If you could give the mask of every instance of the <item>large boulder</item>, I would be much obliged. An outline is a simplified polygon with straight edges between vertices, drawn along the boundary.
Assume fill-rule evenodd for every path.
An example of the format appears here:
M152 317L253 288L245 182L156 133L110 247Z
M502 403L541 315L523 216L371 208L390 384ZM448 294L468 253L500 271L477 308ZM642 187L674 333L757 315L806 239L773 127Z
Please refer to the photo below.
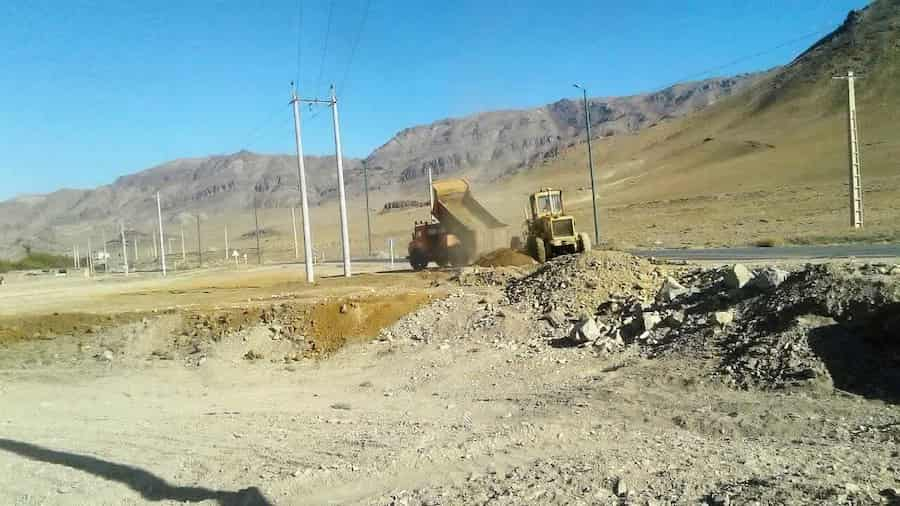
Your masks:
M573 328L570 334L570 339L576 343L584 343L598 339L602 334L602 330L593 317L583 317Z
M658 300L665 302L672 302L677 298L689 292L689 290L672 277L666 277L664 282L657 295Z
M732 289L740 289L747 285L753 278L753 273L747 267L742 264L736 264L725 269L724 281L727 288Z
M643 331L649 331L655 328L663 319L659 312L653 311L646 311L641 314L641 319Z
M782 284L788 277L790 273L787 271L774 267L766 267L759 270L750 282L750 285L761 290L770 290L775 288Z
M717 325L723 328L729 325L734 319L734 310L727 310L725 311L718 311L713 313L713 319Z

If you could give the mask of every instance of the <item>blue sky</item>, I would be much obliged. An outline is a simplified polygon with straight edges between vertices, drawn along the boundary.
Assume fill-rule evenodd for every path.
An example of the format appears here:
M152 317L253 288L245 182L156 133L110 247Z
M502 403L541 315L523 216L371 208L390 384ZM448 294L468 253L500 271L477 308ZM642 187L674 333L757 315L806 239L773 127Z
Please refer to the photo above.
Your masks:
M171 159L250 150L269 153L294 151L287 84L299 74L302 96L324 96L329 82L338 83L344 156L364 156L405 127L490 109L532 107L577 94L570 83L585 82L593 96L632 94L656 89L688 77L694 79L763 69L786 62L843 20L849 9L865 6L862 0L601 1L459 0L440 2L424 0L144 1L7 1L0 3L0 200L21 193L48 192L63 187L92 187ZM313 116L305 111L304 144L308 155L333 152L329 113Z

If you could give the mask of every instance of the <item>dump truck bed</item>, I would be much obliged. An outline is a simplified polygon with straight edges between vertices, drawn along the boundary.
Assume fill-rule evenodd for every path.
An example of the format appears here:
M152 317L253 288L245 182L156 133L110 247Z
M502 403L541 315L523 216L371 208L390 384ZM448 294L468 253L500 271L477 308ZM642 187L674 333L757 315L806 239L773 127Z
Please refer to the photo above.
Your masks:
M434 194L434 205L432 213L444 226L447 231L458 236L464 245L470 260L474 260L474 256L482 252L506 246L509 240L509 230L507 225L499 220L479 202L473 196L468 182L463 179L448 179L434 182L431 187Z

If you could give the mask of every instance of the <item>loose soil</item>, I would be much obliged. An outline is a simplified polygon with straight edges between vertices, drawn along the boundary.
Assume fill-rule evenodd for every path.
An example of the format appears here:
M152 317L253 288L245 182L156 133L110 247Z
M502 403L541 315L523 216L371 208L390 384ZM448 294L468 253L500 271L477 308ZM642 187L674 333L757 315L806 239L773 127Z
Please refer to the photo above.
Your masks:
M17 341L3 349L0 365L0 503L29 505L132 504L272 505L321 504L401 505L512 504L896 504L899 485L900 406L874 389L860 396L836 383L808 387L728 383L720 367L725 356L718 346L687 346L649 357L650 338L669 336L661 329L614 349L566 342L570 327L587 310L615 331L638 311L688 311L679 342L692 341L690 329L703 327L726 344L741 336L754 338L754 347L779 347L755 333L740 332L759 313L778 313L778 305L821 293L829 308L843 308L892 307L895 267L796 268L804 273L763 294L719 289L720 270L652 264L614 251L556 259L539 267L469 268L451 280L437 272L391 274L392 284L379 285L364 277L292 292L261 285L241 302L227 291L221 304L186 305L149 314L146 318L71 339ZM675 305L655 302L657 291L667 276L677 276L692 291ZM734 325L723 331L699 316L726 308L702 302L736 305ZM559 319L545 317L545 310L563 314ZM70 293L70 304L87 304ZM792 339L806 339L796 327ZM172 287L159 283L156 294Z
M529 256L521 252L508 248L501 248L485 254L474 262L475 265L483 267L520 266L524 266L535 265L537 262Z

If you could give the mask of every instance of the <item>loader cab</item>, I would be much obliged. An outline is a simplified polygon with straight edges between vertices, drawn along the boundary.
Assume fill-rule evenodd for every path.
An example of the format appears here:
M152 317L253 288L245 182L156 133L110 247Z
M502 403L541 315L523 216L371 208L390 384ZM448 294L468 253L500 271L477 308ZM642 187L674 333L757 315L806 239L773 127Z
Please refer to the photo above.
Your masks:
M564 214L562 195L561 190L555 190L548 188L542 188L539 192L533 193L530 199L532 219L536 219L544 217L552 217Z

